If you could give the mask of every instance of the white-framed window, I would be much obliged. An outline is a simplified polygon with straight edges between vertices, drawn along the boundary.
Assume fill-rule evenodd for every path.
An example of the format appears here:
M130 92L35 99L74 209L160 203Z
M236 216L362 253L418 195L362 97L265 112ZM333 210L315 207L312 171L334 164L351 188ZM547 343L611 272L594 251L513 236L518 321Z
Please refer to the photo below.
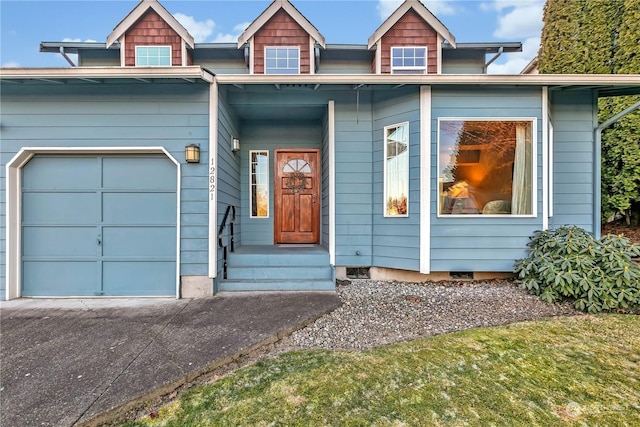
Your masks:
M406 122L384 127L384 217L408 217L409 211L409 123Z
M249 151L250 161L250 168L249 172L250 182L250 218L269 218L269 151Z
M172 59L171 46L136 46L136 66L145 66L149 67L160 66L172 66Z
M415 46L413 47L391 47L391 66L392 74L427 74L427 46Z
M439 118L438 123L438 216L464 215L535 216L535 188L536 118Z
M273 46L275 47L265 47L265 51L264 55L265 61L265 74L300 74L300 47Z

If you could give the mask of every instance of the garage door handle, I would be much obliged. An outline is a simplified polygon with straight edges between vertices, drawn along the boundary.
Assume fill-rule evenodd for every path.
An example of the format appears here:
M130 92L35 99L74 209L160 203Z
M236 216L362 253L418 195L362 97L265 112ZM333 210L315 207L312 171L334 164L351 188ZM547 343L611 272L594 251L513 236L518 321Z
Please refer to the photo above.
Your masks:
M97 244L100 245L102 244L100 243L102 243L100 238L97 238Z

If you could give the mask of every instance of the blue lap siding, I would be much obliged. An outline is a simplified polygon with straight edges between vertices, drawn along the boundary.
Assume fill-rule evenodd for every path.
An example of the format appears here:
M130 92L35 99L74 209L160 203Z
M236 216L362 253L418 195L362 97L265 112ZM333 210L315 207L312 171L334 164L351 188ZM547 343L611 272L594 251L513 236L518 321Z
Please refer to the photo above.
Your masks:
M22 147L128 147L163 146L181 165L181 275L207 275L208 206L207 165L205 160L198 164L184 164L184 146L191 144L200 144L201 159L208 159L209 123L209 85L199 83L166 83L162 84L142 83L76 83L70 84L31 83L25 84L3 84L1 103L2 116L0 158L0 220L2 224L0 238L0 272L1 294L3 298L6 290L6 205L6 165Z
M542 156L541 152L542 130L542 97L540 89L489 89L475 88L471 90L434 88L432 92L432 136L431 179L432 183L431 202L431 271L459 271L463 272L484 271L511 271L515 259L525 256L528 238L534 231L542 228ZM438 121L440 117L468 118L535 118L537 133L535 137L537 144L537 151L535 175L537 192L535 197L537 216L533 217L519 218L506 216L502 217L483 218L479 216L464 218L439 217L437 213L438 188L436 184L438 173L437 155Z

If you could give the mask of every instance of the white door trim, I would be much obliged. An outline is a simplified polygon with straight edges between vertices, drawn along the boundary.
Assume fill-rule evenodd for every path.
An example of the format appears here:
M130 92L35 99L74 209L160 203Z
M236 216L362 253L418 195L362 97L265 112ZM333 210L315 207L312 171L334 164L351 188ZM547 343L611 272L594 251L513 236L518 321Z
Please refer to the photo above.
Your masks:
M21 220L21 187L20 170L35 154L92 154L96 155L107 154L163 154L176 165L176 208L177 212L176 227L176 298L180 297L180 205L181 171L180 164L164 147L159 146L155 147L23 147L6 165L6 282L6 299L9 300L21 297Z

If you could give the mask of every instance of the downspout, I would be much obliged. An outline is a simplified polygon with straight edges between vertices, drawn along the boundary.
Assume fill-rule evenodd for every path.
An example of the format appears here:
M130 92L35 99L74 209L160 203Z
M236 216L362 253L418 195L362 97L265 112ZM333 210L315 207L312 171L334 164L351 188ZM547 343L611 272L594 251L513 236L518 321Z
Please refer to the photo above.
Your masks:
M594 194L595 198L594 203L594 234L597 239L600 238L601 208L601 155L601 139L602 131L616 122L623 117L636 110L640 109L640 100L634 104L621 112L615 115L598 126L595 130L595 148L594 157L597 161L594 165L595 174L594 175Z
M502 46L500 46L497 53L487 62L484 64L483 73L486 74L489 66L494 62L501 56L504 51L504 47Z
M77 66L67 54L64 47L62 46L60 46L59 51L60 53L64 58L70 65L72 67L77 67Z

